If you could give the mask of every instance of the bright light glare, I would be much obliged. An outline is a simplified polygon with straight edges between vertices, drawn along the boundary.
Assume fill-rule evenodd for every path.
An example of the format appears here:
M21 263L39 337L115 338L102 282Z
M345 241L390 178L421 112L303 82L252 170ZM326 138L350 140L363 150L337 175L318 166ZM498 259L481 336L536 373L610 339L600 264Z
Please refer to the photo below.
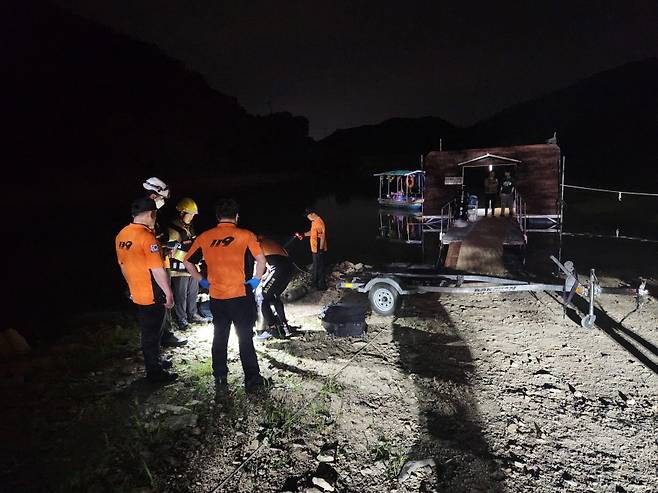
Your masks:
M493 167L490 163L489 167L489 171L493 171Z
M202 341L211 343L213 339L214 335L214 326L211 322L198 327L195 334L198 339L198 341ZM229 337L228 346L229 351L238 352L239 350L239 345L238 341L237 334L233 325L232 324Z
M196 333L199 338L199 340L211 342L213 338L214 332L214 327L212 323L208 323L200 326L197 328Z
M232 324L231 327L228 344L229 353L230 351L238 353L239 351L239 346L237 334L234 326Z

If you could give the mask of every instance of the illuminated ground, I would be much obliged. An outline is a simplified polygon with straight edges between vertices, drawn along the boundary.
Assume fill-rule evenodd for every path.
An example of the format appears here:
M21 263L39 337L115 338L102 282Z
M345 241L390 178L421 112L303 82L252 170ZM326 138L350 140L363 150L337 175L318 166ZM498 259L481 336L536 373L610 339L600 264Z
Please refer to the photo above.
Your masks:
M658 303L653 298L626 318L622 327L606 326L634 310L633 299L613 296L601 299L609 320L601 313L602 329L585 330L563 314L560 305L548 295L516 294L483 298L468 296L408 298L396 319L371 316L366 339L328 339L316 317L323 305L342 296L332 289L322 295L315 293L287 306L291 321L303 329L293 340L258 343L260 365L275 384L269 393L250 398L242 390L242 374L234 346L231 350L231 397L216 399L209 367L210 326L198 327L190 334L190 345L169 352L182 377L179 383L160 389L143 387L139 359L131 355L79 380L87 384L75 399L54 396L35 398L43 406L31 408L33 427L25 432L38 444L28 450L16 449L6 477L27 491L210 491L225 481L221 491L293 491L311 488L321 455L337 473L336 491L462 491L526 492L531 491L655 492L655 469L658 459L655 430L658 396L658 376L650 367L658 361L657 342ZM399 474L407 461L433 459L433 463L407 474ZM603 279L605 286L617 281Z

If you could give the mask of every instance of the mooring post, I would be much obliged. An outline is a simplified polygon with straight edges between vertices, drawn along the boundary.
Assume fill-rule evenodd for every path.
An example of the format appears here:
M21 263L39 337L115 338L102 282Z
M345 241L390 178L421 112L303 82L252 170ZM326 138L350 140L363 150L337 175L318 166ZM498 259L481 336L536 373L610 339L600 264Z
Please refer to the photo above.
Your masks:
M564 213L564 194L565 172L565 162L566 160L565 156L562 156L561 169L561 185L560 190L559 213L559 237L558 254L558 258L561 262L562 258L562 239L563 235Z
M594 314L594 306L595 296L599 289L595 273L595 269L590 269L590 273L589 296L589 310L587 315L581 319L581 326L585 328L591 329L594 325L596 318Z
M589 304L589 316L592 317L594 316L594 305L596 286L596 277L594 269L590 269L590 288L589 299L590 297Z

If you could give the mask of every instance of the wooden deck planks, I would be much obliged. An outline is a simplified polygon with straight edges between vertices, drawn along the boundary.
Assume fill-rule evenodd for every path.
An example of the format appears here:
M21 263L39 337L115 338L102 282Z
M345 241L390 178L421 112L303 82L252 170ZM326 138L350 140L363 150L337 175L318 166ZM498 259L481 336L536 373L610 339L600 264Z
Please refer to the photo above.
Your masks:
M458 249L456 269L473 273L499 275L507 273L503 258L503 246L510 235L520 234L518 224L514 218L508 217L481 217L462 241ZM447 257L450 258L450 246Z

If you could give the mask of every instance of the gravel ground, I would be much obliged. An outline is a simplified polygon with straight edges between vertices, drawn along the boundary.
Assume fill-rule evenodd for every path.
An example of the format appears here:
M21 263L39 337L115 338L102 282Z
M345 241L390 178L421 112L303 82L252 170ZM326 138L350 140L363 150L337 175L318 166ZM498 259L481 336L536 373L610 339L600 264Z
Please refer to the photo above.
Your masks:
M237 421L230 402L216 401L216 425L180 475L180 488L171 482L171 491L210 491L255 452L254 457L223 485L220 491L325 491L312 478L327 477L336 491L376 491L525 492L530 491L655 492L658 461L656 428L658 376L647 364L658 362L657 339L658 304L652 298L636 312L632 297L604 296L598 318L603 328L583 329L577 324L580 315L564 314L559 303L548 294L515 293L483 297L468 295L438 297L427 295L406 298L397 318L368 317L369 332L366 338L331 339L322 330L316 316L322 307L343 295L333 290L312 294L288 306L289 319L303 329L295 339L258 344L265 372L276 383L269 395L254 399ZM262 415L272 404L293 422L284 432L263 443L267 430ZM628 351L642 352L648 363L642 363ZM231 365L239 387L239 362ZM603 285L617 285L615 279L602 279ZM614 323L630 313L621 327ZM329 459L330 473L320 464ZM356 294L351 300L367 302Z
M257 342L262 372L273 380L273 388L257 395L245 395L236 344L230 345L230 394L215 396L209 361L212 325L197 326L187 333L189 345L167 351L181 377L175 384L161 388L144 387L137 349L129 345L122 350L125 357L106 360L106 367L77 377L58 378L57 361L19 386L5 410L2 435L29 438L3 443L5 484L21 486L6 491L250 492L307 491L371 492L375 491L402 492L657 492L658 444L656 430L658 407L658 304L653 296L637 311L632 297L602 295L595 329L582 329L578 312L564 313L558 300L545 293L406 297L396 317L368 316L368 334L358 338L331 338L317 319L323 307L342 299L367 304L364 294L332 290L312 293L287 305L289 320L300 329L293 339ZM63 364L85 351L79 344L60 358ZM617 279L601 278L603 286L619 286ZM54 348L46 353L49 362L57 354ZM306 282L302 275L293 288ZM354 269L345 263L339 271Z

